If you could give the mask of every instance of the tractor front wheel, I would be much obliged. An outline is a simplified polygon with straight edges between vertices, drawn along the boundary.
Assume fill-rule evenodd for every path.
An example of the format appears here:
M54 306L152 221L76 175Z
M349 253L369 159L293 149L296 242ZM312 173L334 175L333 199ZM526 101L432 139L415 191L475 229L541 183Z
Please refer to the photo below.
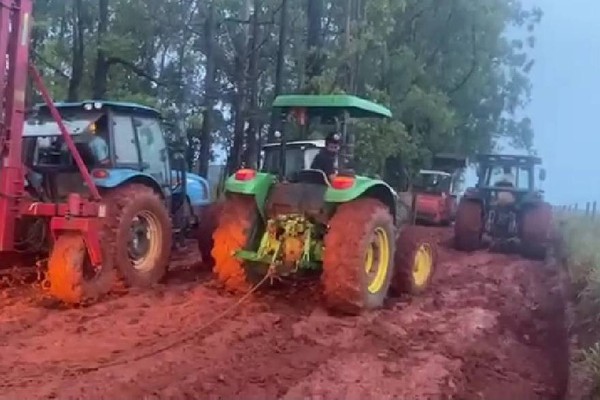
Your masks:
M339 206L329 225L329 229L324 240L324 254L322 280L326 304L331 310L350 314L359 314L362 310L381 307L388 293L393 272L394 242L394 228L393 219L388 207L378 200L371 198L362 198Z
M220 213L218 223L213 235L214 246L211 253L214 261L214 266L213 270L218 280L228 291L236 293L250 290L250 284L243 261L235 257L235 251L245 249L253 241L258 221L258 215L256 203L254 197L239 195L231 195L220 208Z
M170 259L172 240L172 226L169 214L160 196L151 188L141 184L131 184L109 191L105 196L105 200L110 210L106 231L104 238L110 243L111 253L116 266L128 286L149 287L161 281L166 274Z
M423 237L410 226L406 226L401 231L396 240L396 251L394 264L395 268L395 273L392 281L391 288L393 294L397 295L405 293L411 295L416 295L421 293L428 288L434 274L437 261L437 246L429 240Z
M454 224L454 240L456 249L462 251L473 251L478 250L481 246L481 239L483 228L482 206L479 202L467 200L464 200L459 203Z
M64 233L54 242L49 259L46 280L48 284L48 291L50 295L66 303L77 304L96 300L110 291L114 283L115 277L115 270L103 247L103 265L99 268L92 266L83 237L77 233Z

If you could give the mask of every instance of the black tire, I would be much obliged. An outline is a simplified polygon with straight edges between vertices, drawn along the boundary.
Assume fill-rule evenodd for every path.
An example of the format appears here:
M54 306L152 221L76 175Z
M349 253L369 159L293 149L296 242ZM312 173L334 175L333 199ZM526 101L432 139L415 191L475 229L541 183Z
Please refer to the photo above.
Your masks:
M520 226L521 244L521 253L524 257L536 260L546 260L547 252L551 239L550 231L552 224L552 210L550 205L546 203L538 203L529 206L524 210L521 216Z
M253 243L256 234L259 217L255 199L249 196L237 195L232 195L225 200L221 208L218 223L213 235L214 246L211 253L214 260L213 270L219 282L230 292L237 293L248 291L254 281L253 277L248 274L243 262L234 256L235 251L247 248Z
M106 192L104 198L109 210L109 215L105 229L107 232L105 236L111 250L111 255L114 259L114 263L126 285L137 287L148 287L158 283L164 278L167 272L170 259L172 244L172 225L169 213L161 197L151 188L142 184L129 184ZM141 258L140 264L136 265L129 255L132 225L137 221L146 220L150 231L149 254Z
M50 254L46 279L48 292L53 297L66 303L77 304L93 302L110 292L115 282L116 276L114 266L104 246L103 249L103 266L98 270L94 270L90 263L86 245L82 236L78 233L67 232L60 235L54 243Z
M340 205L329 223L329 229L324 240L324 253L322 281L326 305L330 310L347 314L356 315L366 309L374 309L382 306L388 293L393 272L394 242L394 228L393 219L388 207L378 200L373 198L363 198ZM365 267L368 250L375 251L374 242L385 243L387 237L387 264L384 260L380 266L386 268L380 272L379 268L374 272L375 276L371 278ZM369 284L375 285L369 290ZM384 254L380 252L380 258Z
M396 251L394 260L395 271L391 286L392 293L395 295L405 294L414 295L420 294L428 289L435 273L437 262L437 245L426 238L424 238L410 226L404 226L400 232L396 240Z
M483 225L483 217L482 206L479 202L470 200L462 200L459 204L455 218L454 229L454 243L457 250L464 251L473 251L481 249Z
M215 264L215 260L212 254L214 243L213 235L218 225L221 211L223 207L223 202L218 203L214 203L204 207L200 216L196 237L199 251L202 257L202 262L205 267L213 268Z

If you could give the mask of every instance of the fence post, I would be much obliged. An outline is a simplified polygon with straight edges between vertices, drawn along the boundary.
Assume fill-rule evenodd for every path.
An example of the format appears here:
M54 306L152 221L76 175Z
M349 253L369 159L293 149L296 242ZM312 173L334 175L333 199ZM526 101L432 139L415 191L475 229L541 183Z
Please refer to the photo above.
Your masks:
M585 215L587 216L589 215L591 210L590 209L591 206L589 201L587 202L586 203L586 208Z
M592 219L595 219L597 206L597 201L593 201L592 206Z

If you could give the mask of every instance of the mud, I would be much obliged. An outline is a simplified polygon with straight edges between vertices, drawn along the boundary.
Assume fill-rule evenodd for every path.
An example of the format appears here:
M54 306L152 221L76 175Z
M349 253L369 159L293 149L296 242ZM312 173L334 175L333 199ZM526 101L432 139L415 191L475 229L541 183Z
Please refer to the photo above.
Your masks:
M392 300L385 309L358 317L332 317L321 308L318 284L303 281L287 288L254 295L231 314L209 327L205 323L235 304L238 298L224 294L211 281L210 274L178 268L166 285L149 292L132 292L83 309L64 309L40 302L35 289L23 285L0 293L0 399L127 399L324 399L499 399L561 399L566 386L567 357L563 307L555 271L546 265L509 256L484 253L462 254L441 248L439 269L431 290L417 298ZM421 233L445 240L446 230L425 230Z

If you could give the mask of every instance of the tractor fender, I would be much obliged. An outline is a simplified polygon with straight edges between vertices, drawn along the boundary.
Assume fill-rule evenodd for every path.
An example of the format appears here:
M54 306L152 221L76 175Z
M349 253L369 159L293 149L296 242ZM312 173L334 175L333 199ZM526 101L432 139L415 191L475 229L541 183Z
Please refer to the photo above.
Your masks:
M186 185L187 197L190 205L194 208L205 206L210 203L210 185L206 179L196 174L186 173ZM178 192L176 190L174 193Z
M107 170L108 174L105 178L94 178L94 182L99 188L108 189L112 189L125 184L134 183L140 183L150 187L163 198L165 197L164 193L160 185L155 178L148 174L139 171L139 170L124 168L120 168L118 169L111 169Z
M325 202L334 204L341 203L345 203L361 197L369 197L376 198L389 207L390 212L396 222L396 201L397 195L393 188L383 181L361 176L357 176L352 187L340 190L332 187L328 187L325 196Z
M235 178L235 175L231 175L225 182L225 193L233 193L254 196L259 212L264 219L264 212L266 199L270 189L275 182L276 178L273 174L261 172L257 172L255 177L251 179L242 181Z

